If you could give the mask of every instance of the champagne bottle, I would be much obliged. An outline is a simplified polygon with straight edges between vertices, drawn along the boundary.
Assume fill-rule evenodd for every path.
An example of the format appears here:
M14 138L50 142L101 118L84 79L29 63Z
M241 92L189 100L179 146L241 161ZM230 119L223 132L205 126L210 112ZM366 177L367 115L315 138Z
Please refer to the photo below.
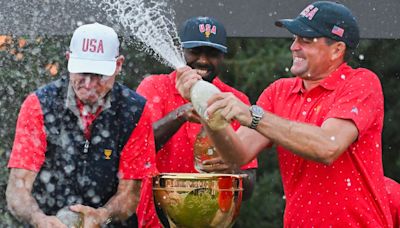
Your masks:
M207 136L205 129L202 127L200 132L197 134L194 146L194 162L195 168L198 172L203 173L202 168L205 166L201 163L204 161L213 158L218 157L218 154L212 142Z
M220 111L215 112L210 117L206 112L207 106L207 102L211 96L217 93L221 92L217 87L210 83L203 80L200 80L194 84L191 89L190 93L191 101L196 111L203 119L207 121L207 125L214 130L218 130L226 127L229 123L220 113Z

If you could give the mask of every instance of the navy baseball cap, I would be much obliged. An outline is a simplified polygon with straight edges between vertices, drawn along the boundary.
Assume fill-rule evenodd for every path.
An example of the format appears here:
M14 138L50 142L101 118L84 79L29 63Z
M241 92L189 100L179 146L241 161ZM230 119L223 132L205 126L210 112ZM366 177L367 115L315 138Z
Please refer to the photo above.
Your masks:
M294 19L284 19L276 21L275 25L279 27L284 27L292 33L299 36L308 38L323 37L327 37L337 41L343 41L346 45L348 47L352 49L356 48L359 42L359 28L356 20L351 11L347 7L342 4L328 1L318 1L309 5L301 12L299 16Z
M185 21L180 31L180 37L182 44L184 48L192 48L202 46L207 46L215 48L219 50L224 53L227 53L226 40L226 33L225 29L223 25L213 18L207 17L194 17Z

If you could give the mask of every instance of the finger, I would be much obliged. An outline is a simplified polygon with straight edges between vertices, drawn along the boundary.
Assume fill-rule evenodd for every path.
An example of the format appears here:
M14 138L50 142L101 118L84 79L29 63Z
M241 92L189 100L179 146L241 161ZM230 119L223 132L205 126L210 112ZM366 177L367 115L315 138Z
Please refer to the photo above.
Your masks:
M219 157L215 157L217 158L213 158L205 160L201 163L204 165L211 165L218 164L222 164L224 163L222 159Z
M227 103L226 99L218 99L214 101L211 105L207 107L206 112L208 116L212 116L217 110L223 109L225 108Z
M202 171L209 173L213 172L218 173L227 173L231 172L231 170L229 166L224 164L218 164L220 165L204 166L202 167Z
M228 96L229 93L217 93L215 94L208 99L207 104L209 106L216 102L216 101L224 99Z
M188 66L183 66L185 67L178 68L177 71L177 79L179 79L182 75L183 73L192 69L192 68Z

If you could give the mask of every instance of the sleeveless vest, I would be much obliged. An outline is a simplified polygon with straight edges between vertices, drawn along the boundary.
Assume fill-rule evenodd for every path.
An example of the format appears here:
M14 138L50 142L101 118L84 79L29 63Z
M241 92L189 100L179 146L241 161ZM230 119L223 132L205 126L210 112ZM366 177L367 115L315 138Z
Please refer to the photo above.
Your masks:
M96 208L102 206L116 193L118 184L118 169L121 152L138 122L144 109L145 99L130 89L116 82L110 92L111 100L111 107L102 111L91 125L91 138L86 141L83 130L78 125L79 118L66 107L67 92L69 80L65 77L38 89L35 93L39 99L44 119L44 125L47 139L46 159L34 183L33 194L40 207L46 214L55 215L62 207L78 203ZM129 223L133 220L129 218L127 227L133 227Z

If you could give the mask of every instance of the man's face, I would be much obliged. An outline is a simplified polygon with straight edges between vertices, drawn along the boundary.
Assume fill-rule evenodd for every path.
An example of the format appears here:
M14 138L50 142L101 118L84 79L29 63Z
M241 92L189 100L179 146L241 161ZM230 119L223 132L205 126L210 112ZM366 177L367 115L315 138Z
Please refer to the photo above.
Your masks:
M85 104L90 105L94 104L104 97L110 91L114 84L116 75L108 76L104 76L96 74L88 73L70 73L70 82L75 93L79 100L80 100Z
M217 49L211 47L205 46L199 46L201 47L189 48L184 49L184 53L187 64L190 67L197 70L198 74L200 74L204 80L211 82L219 74L219 70L223 62L224 56L222 52Z
M293 61L290 71L295 75L300 77L304 79L315 80L321 79L320 75L325 75L329 68L332 64L332 47L326 43L325 38L307 38L296 36L294 36L294 40L290 48L292 53Z

